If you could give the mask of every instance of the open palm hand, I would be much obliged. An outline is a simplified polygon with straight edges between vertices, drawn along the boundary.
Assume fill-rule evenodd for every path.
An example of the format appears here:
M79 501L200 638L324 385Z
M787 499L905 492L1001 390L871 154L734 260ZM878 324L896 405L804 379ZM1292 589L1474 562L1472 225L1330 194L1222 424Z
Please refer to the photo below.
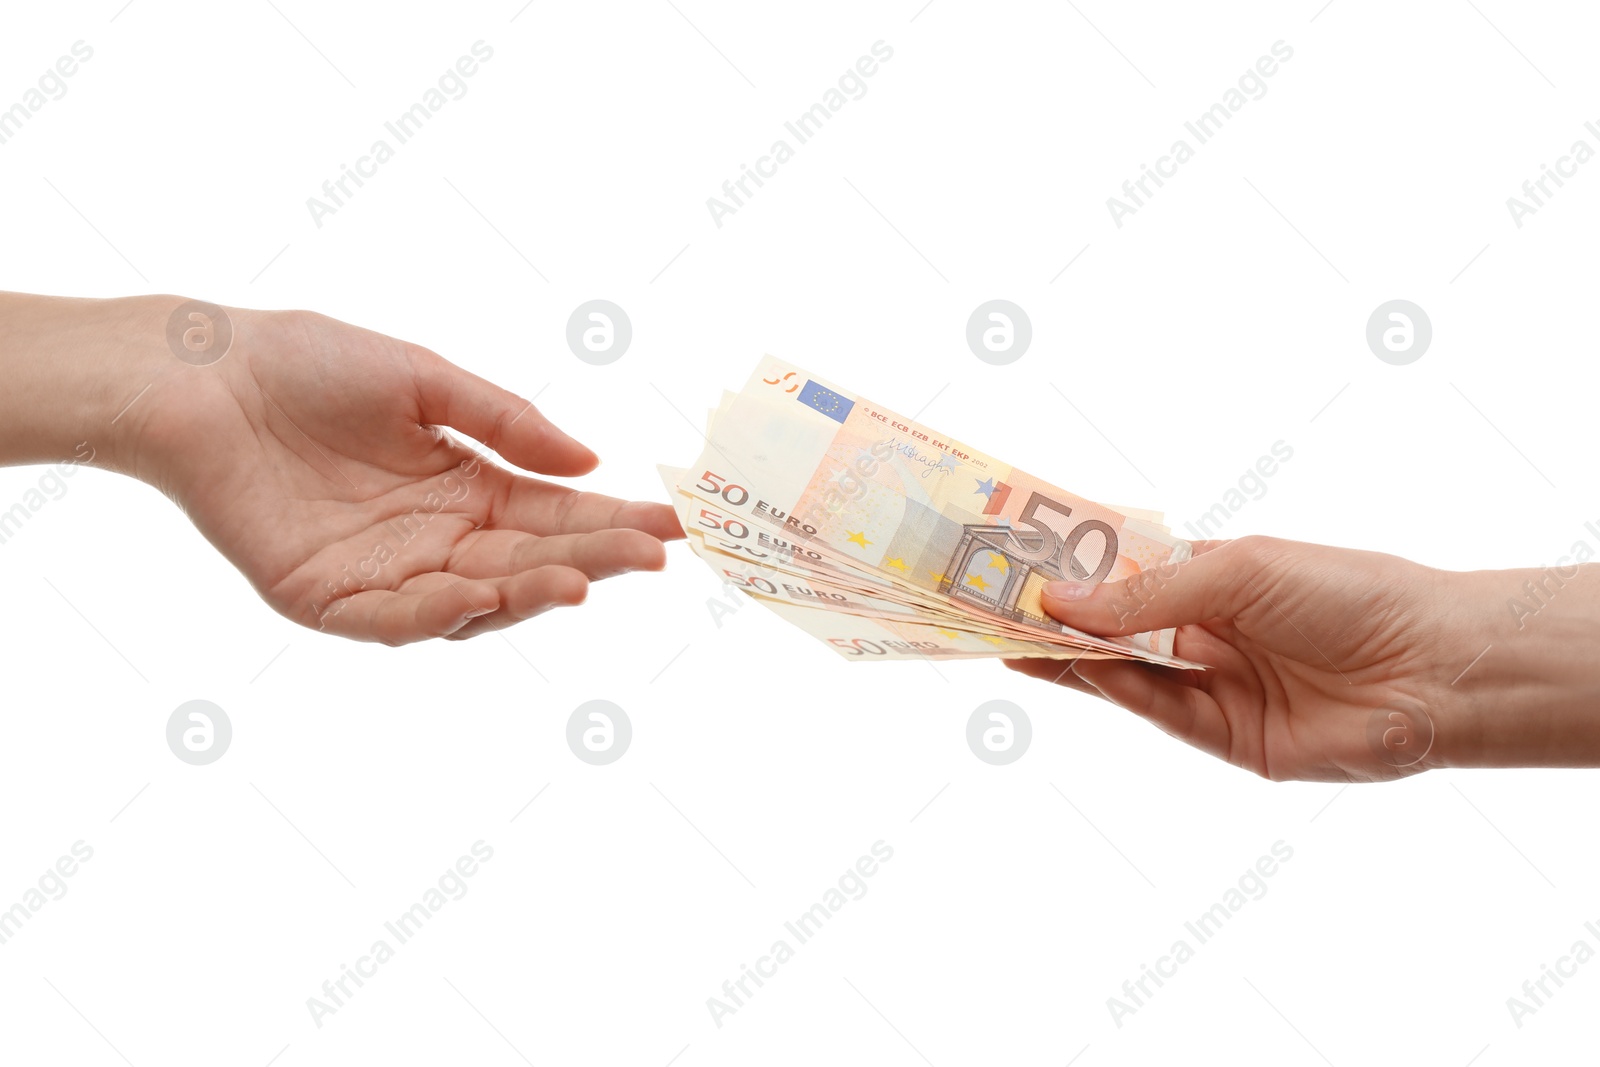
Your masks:
M585 474L599 463L594 453L559 430L527 402L419 347L310 313L233 311L233 347L218 363L178 369L179 388L160 388L141 415L141 476L167 493L276 610L297 622L348 637L399 644L435 637L467 638L585 598L589 580L665 566L663 539L682 535L671 509L662 504L627 502L511 473L480 455L444 430L453 427L526 470L559 477Z

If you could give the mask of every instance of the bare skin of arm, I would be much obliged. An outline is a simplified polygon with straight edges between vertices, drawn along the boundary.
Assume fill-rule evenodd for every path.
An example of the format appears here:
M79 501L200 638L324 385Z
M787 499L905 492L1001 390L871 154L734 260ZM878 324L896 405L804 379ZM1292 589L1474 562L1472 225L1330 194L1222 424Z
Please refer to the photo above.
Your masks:
M584 599L591 580L665 566L664 540L682 535L670 507L584 492L508 470L448 430L475 440L524 471L564 478L589 473L599 462L596 454L558 429L529 403L423 348L308 312L225 309L223 316L182 317L183 359L169 342L169 321L186 301L169 295L94 301L0 293L0 464L86 462L143 480L170 497L274 609L296 622L342 636L397 645L433 637L468 638ZM225 354L206 346L231 333Z
M1100 586L1058 582L1045 596L1046 611L1067 624L1108 636L1177 627L1175 653L1210 669L1176 670L1129 662L1083 661L1067 668L1041 660L1009 661L1011 668L1106 699L1143 717L1185 742L1266 778L1365 782L1391 779L1437 767L1600 767L1600 563L1535 570L1447 572L1382 554L1259 537L1198 544L1190 562Z

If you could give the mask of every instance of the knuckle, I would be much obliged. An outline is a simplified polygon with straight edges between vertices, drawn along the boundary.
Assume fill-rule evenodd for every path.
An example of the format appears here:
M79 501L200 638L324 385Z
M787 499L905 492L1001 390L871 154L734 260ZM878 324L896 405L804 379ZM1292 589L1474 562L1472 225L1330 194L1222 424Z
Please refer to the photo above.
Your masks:
M571 490L557 501L554 514L554 529L559 533L566 533L577 509L584 500L586 495L583 491Z
M1262 535L1248 535L1233 542L1234 554L1238 556L1242 562L1253 569L1262 569L1274 558L1282 553L1283 543L1278 539Z
M1159 574L1154 570L1140 572L1122 581L1111 600L1119 623L1137 614L1157 596L1163 581Z
M506 411L501 409L494 417L492 423L487 432L485 444L499 452L506 441L510 420Z
M1160 587L1161 581L1159 573L1154 570L1146 570L1135 574L1126 579L1124 583L1126 597L1142 602L1153 596Z

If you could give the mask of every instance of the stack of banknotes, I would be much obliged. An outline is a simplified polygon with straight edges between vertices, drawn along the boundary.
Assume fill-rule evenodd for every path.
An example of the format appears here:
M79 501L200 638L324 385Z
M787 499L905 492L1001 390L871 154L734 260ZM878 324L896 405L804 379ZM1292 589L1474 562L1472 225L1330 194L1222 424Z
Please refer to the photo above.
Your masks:
M709 419L702 453L689 469L660 467L693 551L724 581L850 660L1005 658L1118 658L1194 667L1174 656L1172 629L1119 637L1099 637L1061 624L1043 612L1040 590L1049 581L1109 582L1190 558L1190 543L1173 536L1156 513L1101 505L1067 492L917 421L769 355L738 394L727 393Z

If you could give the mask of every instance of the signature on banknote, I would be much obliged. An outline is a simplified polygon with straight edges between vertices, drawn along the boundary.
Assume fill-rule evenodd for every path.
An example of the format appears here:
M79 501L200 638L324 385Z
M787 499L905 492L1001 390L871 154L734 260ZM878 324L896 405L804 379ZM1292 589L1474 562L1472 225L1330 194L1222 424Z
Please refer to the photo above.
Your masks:
M949 476L954 473L956 461L949 456L930 454L918 448L915 443L902 441L898 435L886 439L882 443L910 461L924 466L919 477L926 479L933 475Z

